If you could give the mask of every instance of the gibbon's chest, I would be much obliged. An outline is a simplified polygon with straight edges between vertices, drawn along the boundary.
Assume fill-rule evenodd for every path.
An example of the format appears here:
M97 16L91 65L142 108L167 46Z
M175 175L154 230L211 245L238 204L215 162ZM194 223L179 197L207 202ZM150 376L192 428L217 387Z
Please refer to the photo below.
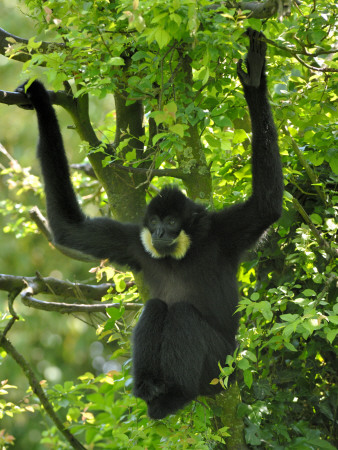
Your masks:
M222 281L225 268L223 259L219 253L219 248L214 242L209 244L190 250L184 258L180 260L168 257L162 259L148 258L143 268L145 279L150 288L151 297L160 299L164 301L169 305L181 301L192 303L197 306L198 303L205 304L210 296L212 291L215 296L217 290L221 296L222 286Z

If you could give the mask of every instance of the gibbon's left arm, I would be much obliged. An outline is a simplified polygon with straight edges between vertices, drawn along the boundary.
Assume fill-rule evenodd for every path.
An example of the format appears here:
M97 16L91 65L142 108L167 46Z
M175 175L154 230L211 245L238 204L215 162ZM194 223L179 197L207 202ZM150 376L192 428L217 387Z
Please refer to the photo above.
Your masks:
M139 264L136 258L137 250L141 246L139 236L139 227L131 224L123 224L108 218L89 218L85 216L79 205L70 178L69 169L62 138L55 112L50 100L48 92L40 82L34 81L28 88L26 94L37 113L39 132L38 156L41 166L45 187L48 220L53 234L54 242L62 246L73 249L83 254L100 259L108 258L112 261L124 265L128 265L132 268L139 269ZM17 91L25 93L24 85L18 87ZM23 108L29 109L29 105Z
M266 44L263 34L249 28L247 34L250 40L250 45L246 61L247 73L242 68L242 60L238 61L237 72L243 87L250 114L252 129L252 194L248 201L235 205L216 214L216 220L217 226L230 245L240 253L253 245L265 230L280 217L282 210L282 201L284 188L282 170L277 139L277 134L267 95L267 85L265 72L265 62Z

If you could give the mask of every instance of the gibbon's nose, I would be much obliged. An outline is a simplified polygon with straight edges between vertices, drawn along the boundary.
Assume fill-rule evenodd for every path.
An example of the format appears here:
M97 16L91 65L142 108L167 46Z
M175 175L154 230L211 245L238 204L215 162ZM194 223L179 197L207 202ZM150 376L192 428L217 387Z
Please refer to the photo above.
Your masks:
M159 225L153 233L153 237L154 239L158 239L163 238L165 231L164 227L160 225Z

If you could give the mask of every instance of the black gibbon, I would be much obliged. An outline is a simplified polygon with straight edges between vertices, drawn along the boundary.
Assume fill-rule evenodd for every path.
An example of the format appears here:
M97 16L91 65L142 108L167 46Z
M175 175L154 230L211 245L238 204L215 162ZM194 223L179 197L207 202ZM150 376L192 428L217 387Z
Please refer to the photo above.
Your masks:
M280 217L282 208L283 180L276 131L267 96L265 69L266 44L262 33L247 29L250 45L246 61L246 72L242 68L242 60L238 64L237 70L249 109L252 126L252 194L248 200L219 211L210 212L188 198L176 188L166 186L148 205L142 225L120 223L109 218L88 218L81 211L70 180L68 165L57 119L47 91L40 82L34 81L28 88L26 94L37 113L39 132L38 156L41 164L47 203L47 212L55 243L101 259L109 258L111 262L128 266L135 271L142 271L150 288L151 298L146 304L133 333L133 363L134 395L146 401L150 418L160 419L174 412L199 395L213 395L221 388L210 384L211 380L219 375L218 362L224 363L227 355L234 351L236 346L235 336L238 328L238 316L234 314L238 301L236 274L241 255L256 242L265 230ZM17 89L24 92L24 85Z

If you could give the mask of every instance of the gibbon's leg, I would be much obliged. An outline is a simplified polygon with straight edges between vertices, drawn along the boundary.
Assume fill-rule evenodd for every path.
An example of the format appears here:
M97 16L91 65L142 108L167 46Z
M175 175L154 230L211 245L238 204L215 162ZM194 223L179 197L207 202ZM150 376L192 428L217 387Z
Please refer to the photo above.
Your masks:
M167 305L162 301L158 299L150 299L146 304L133 333L133 358L134 395L141 398L147 402L165 392L165 387L160 367L160 353L164 323L168 310Z
M200 394L214 394L221 390L219 386L209 385L213 378L218 377L219 373L218 361L224 364L227 354L234 350L234 346L227 343L223 337L204 320L193 305L184 302L175 304L169 308L164 327L161 350L161 367L167 391L148 402L148 413L151 418L160 419L175 412Z
M199 388L199 380L205 357L207 348L203 327L203 320L194 306L188 303L180 302L170 306L168 312L164 326L161 351L161 367L164 374L166 383L180 387L183 393L188 397L194 397L198 394Z
M203 364L206 347L204 341L199 334L201 320L197 311L193 306L187 303L177 303L169 307L163 329L160 362L166 388L165 392L148 402L148 416L154 419L161 419L175 412L198 395L199 383L199 379Z

